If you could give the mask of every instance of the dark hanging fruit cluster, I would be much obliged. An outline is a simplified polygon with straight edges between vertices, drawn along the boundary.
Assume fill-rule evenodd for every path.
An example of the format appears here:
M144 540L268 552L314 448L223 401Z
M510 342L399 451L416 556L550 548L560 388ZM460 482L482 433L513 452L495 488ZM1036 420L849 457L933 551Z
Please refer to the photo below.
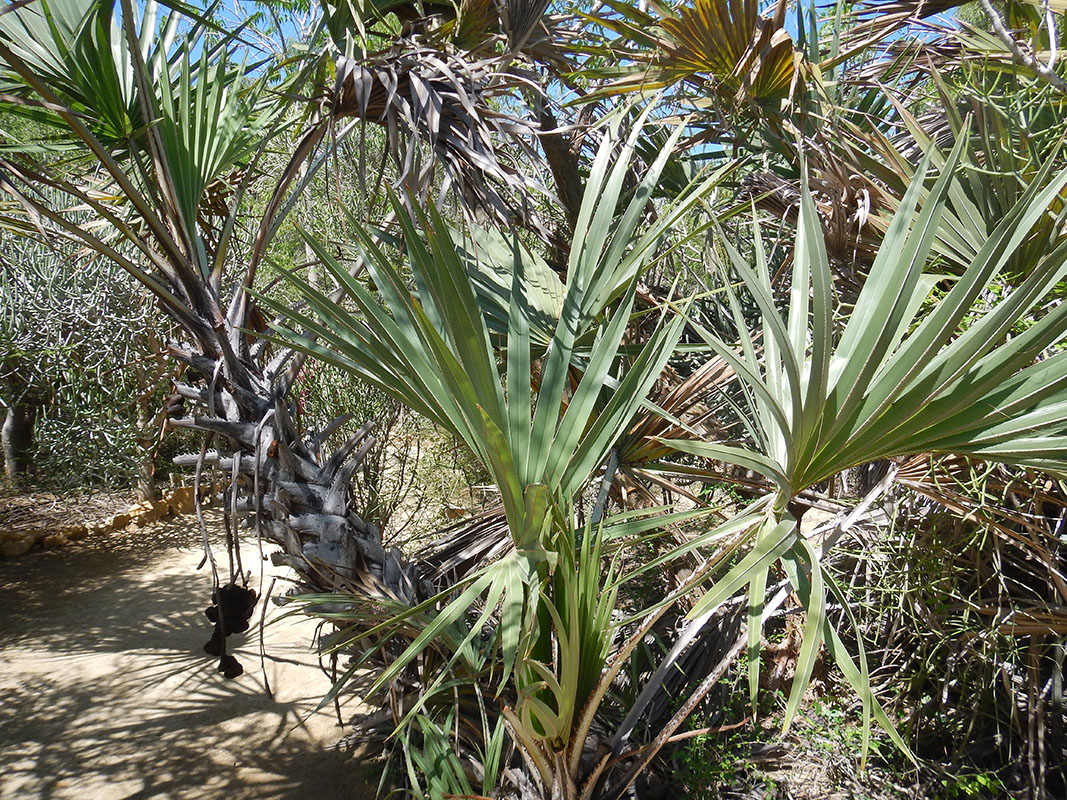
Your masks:
M212 605L205 609L205 617L214 624L213 636L204 646L204 651L210 655L221 657L218 669L227 679L235 678L243 673L243 668L236 658L225 653L225 636L246 631L257 601L257 594L254 590L231 583L212 591Z

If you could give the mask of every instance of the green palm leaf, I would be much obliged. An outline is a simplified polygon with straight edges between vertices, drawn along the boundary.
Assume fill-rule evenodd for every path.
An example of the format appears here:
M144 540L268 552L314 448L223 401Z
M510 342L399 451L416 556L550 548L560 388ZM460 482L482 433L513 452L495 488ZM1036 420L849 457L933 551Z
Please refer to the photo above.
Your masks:
M278 339L351 372L423 414L467 444L491 474L501 496L514 549L500 561L470 577L459 597L442 607L429 635L422 632L374 685L381 688L433 640L433 634L463 617L479 602L485 614L497 608L513 619L540 608L549 624L553 611L542 602L550 569L558 561L562 538L573 537L571 504L622 435L672 353L684 326L684 316L664 317L644 346L624 359L622 341L633 311L637 280L668 228L658 223L630 250L626 249L663 162L656 162L617 222L616 215L628 167L625 161L613 163L616 140L609 135L594 165L578 226L584 245L573 249L558 316L550 328L542 377L535 397L531 397L532 329L544 322L543 310L533 304L545 276L535 270L530 283L526 271L531 259L517 244L485 250L478 257L503 259L494 272L511 276L506 315L496 314L496 323L508 322L504 337L495 336L467 274L471 264L444 221L434 212L409 216L401 199L391 198L402 228L407 260L418 293L413 294L390 257L363 229L357 229L358 247L381 299L370 294L318 241L307 239L331 276L346 289L357 311L355 315L294 274L286 278L307 303L308 313L292 312L266 296L259 302L289 318L292 327L276 326ZM549 631L535 631L532 639L500 638L505 679ZM571 386L578 331L600 323L581 359L582 377ZM557 608L555 634L573 629L572 609ZM628 159L638 133L626 140L622 158ZM555 712L569 719L573 713L556 704ZM547 687L545 674L529 678ZM570 692L572 680L558 679ZM716 179L702 184L706 192Z
M891 223L868 278L840 332L834 320L829 287L829 266L810 193L803 191L788 310L784 319L775 308L769 274L762 262L751 270L733 247L727 247L735 271L755 299L763 318L764 348L761 354L752 346L738 302L732 302L742 346L734 346L701 327L710 349L730 362L744 388L746 422L755 435L749 447L694 440L662 440L680 451L753 469L775 482L774 517L788 520L787 505L799 492L848 468L876 460L928 452L958 453L1067 474L1067 356L1057 351L1067 333L1067 313L1060 304L1042 308L1049 295L1067 275L1067 246L1052 248L1022 284L979 311L974 304L1000 276L1015 249L1067 184L1067 171L1051 176L1048 164L990 234L958 281L927 315L918 310L932 283L923 274L949 198L965 141L961 137L922 206L916 210L930 158L925 159ZM863 659L858 670L835 632L827 638L825 616L826 590L817 552L802 538L778 554L808 613L796 680L787 706L786 726L795 714L819 644L825 641L864 700L865 715L887 725L887 717L870 695ZM760 626L764 575L756 575L750 586L750 623ZM690 613L698 621L721 601L720 593L710 592ZM1019 334L1011 330L1024 319L1034 320ZM749 631L750 650L758 643L757 633ZM750 676L754 688L759 672L752 666Z

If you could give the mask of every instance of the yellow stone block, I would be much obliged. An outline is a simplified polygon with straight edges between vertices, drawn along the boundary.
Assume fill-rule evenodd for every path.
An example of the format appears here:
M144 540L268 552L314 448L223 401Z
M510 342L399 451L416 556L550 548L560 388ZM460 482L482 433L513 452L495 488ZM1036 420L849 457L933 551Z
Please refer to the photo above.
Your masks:
M195 509L195 493L193 487L179 487L172 492L168 498L171 511L176 514L183 514L192 513Z
M35 543L36 537L30 534L18 533L0 533L0 557L10 558L19 556L29 551Z
M70 541L67 537L60 533L56 533L45 536L43 539L43 546L48 549L52 549L62 547L70 544Z
M72 541L83 539L89 534L89 529L84 525L73 525L69 526L66 526L58 531Z

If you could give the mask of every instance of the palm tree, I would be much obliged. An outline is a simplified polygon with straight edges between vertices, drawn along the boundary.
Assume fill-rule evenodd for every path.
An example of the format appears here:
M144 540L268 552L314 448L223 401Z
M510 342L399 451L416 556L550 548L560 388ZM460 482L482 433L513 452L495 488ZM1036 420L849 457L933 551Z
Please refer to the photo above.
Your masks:
M409 219L401 199L393 198L418 296L412 295L389 255L366 234L359 236L360 251L385 308L316 241L309 241L334 277L347 285L357 316L293 274L288 279L306 301L311 313L297 313L264 296L260 301L291 321L279 329L280 339L379 388L463 441L492 477L502 500L505 525L488 533L506 535L505 547L495 539L436 595L417 605L370 600L371 591L303 598L311 609L344 626L334 638L337 647L360 641L373 643L360 660L374 658L384 664L367 695L413 680L413 707L401 720L407 742L417 733L422 742L404 750L413 776L423 770L427 749L447 737L449 714L483 719L467 745L484 752L505 729L530 768L515 787L537 787L538 796L587 797L611 770L604 753L591 763L582 755L600 703L642 636L634 634L619 652L612 652L615 589L601 580L603 495L592 510L584 534L578 518L579 499L608 465L602 493L610 486L619 442L672 353L685 321L679 316L662 322L636 354L625 355L621 344L631 322L638 282L667 234L729 171L707 175L638 236L647 198L671 154L671 140L615 218L640 133L640 124L616 156L617 135L607 134L592 168L563 284L513 236L509 247L499 247L498 234L474 230L466 251L436 212ZM477 694L473 708L449 710L457 682L485 683L483 692L505 697L502 711L490 710ZM471 793L461 768L437 768L424 776L435 791ZM477 291L486 273L510 276L495 304ZM477 639L492 618L500 620L490 642ZM476 246L482 255L477 263L465 258ZM483 792L494 788L492 778L483 780Z
M302 70L284 75L269 63L239 64L240 33L225 33L205 15L103 0L61 0L12 5L0 17L0 60L4 64L5 111L28 117L51 133L43 143L10 142L0 158L5 190L23 211L4 215L13 230L26 232L28 218L42 238L60 237L116 263L147 288L183 333L167 350L187 369L168 405L172 425L207 434L200 453L180 461L195 466L198 483L208 468L218 468L231 480L225 499L229 576L219 576L205 531L204 540L217 586L243 581L237 525L242 519L285 549L281 559L296 569L307 588L325 592L371 583L407 603L423 599L427 590L415 567L382 546L380 528L351 507L350 479L373 440L367 424L334 454L322 454L322 443L332 430L300 432L287 399L304 357L265 346L263 316L250 296L272 238L328 151L352 128L333 136L336 123L350 117L384 127L400 181L409 180L413 193L399 196L425 201L441 168L449 185L457 185L470 217L515 220L540 228L528 198L531 182L502 160L494 140L499 131L529 131L490 102L519 84L532 86L514 66L525 59L557 60L544 3L466 4L464 14L497 13L496 21L455 18L430 26L404 4L327 6L326 26L334 43ZM251 247L242 242L245 209L271 142L289 130L288 103L327 60L338 76L320 116L306 129L257 221ZM356 60L349 45L380 35L373 25L385 25L393 44ZM553 168L573 184L577 161L571 156ZM410 26L396 35L383 20L390 14ZM86 224L71 208L88 209L102 224ZM55 196L69 197L72 208L56 207ZM340 303L347 289L343 285L330 299ZM521 209L507 200L520 190ZM420 163L421 147L432 157Z
M241 215L268 144L286 129L284 91L274 95L268 65L239 64L233 56L237 35L223 34L206 18L161 12L157 3L113 5L105 0L61 0L8 7L0 18L0 59L3 63L7 111L30 117L51 134L40 144L9 142L0 161L4 189L20 206L41 237L65 239L114 262L147 288L182 333L167 349L186 369L169 406L172 426L202 431L206 437L199 455L191 458L199 483L206 467L218 467L230 478L225 497L229 575L220 575L204 528L204 542L217 589L248 581L241 566L237 527L242 519L252 520L256 532L284 546L284 560L298 572L306 586L320 590L336 589L367 572L400 597L414 597L419 592L410 572L382 547L379 528L350 508L349 480L371 441L369 424L329 458L320 452L326 432L300 432L294 424L286 395L296 375L287 352L270 352L258 335L263 319L248 294L264 250L285 211L280 202L269 204L253 249L242 250ZM23 219L7 213L14 230L27 230ZM55 207L55 196L70 198L71 208Z

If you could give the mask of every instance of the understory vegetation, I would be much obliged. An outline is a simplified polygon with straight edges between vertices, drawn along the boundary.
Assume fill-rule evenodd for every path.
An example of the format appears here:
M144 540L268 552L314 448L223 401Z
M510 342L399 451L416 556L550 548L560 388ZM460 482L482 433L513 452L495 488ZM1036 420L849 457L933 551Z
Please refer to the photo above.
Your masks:
M1060 3L758 3L753 0L554 3L542 0L178 3L167 0L23 0L0 10L0 371L6 491L134 485L147 497L165 471L221 490L226 540L206 543L212 599L241 597L240 631L257 601L239 553L266 538L297 584L281 602L324 623L320 647L340 693L358 693L373 710L350 724L380 768L381 790L419 798L1062 797L1067 793L1064 689L1067 517L1067 205L1065 15ZM227 612L215 606L212 654L227 679L241 672L226 652Z

